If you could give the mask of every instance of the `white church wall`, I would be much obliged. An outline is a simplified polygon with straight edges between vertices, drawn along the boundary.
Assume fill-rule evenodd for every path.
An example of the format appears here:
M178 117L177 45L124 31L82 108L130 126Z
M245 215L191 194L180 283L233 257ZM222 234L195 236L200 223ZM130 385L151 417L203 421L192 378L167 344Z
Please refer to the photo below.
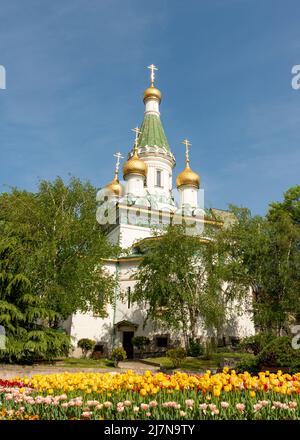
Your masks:
M146 227L139 226L135 225L123 224L120 227L120 246L123 248L127 248L131 246L135 242L144 238L151 236L151 229Z
M147 175L147 189L150 194L164 194L169 196L170 192L172 189L172 180L170 176L172 176L172 167L170 161L162 157L158 156L157 157L147 156L147 157L142 155L141 157L146 163L148 168ZM160 187L156 186L156 171L159 170L162 172L161 178L161 182L162 186Z
M180 202L180 206L186 205L190 205L192 207L197 207L198 202L197 198L198 192L196 188L185 185L182 185L179 189Z
M125 189L125 193L128 194L133 194L138 197L143 197L145 193L144 184L144 177L140 175L135 174L131 174L127 176L126 175Z

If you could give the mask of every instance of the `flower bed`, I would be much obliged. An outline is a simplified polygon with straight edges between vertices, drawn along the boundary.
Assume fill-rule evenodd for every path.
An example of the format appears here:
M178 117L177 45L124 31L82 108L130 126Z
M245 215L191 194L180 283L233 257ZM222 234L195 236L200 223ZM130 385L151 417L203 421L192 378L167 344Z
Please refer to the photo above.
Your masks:
M99 373L69 373L34 376L31 380L26 378L0 382L0 419L109 419L149 419L169 420L200 419L300 419L300 373L294 375L284 374L280 371L276 373L263 372L256 376L252 376L248 373L238 374L225 368L222 373L212 375L209 371L202 375L190 375L183 373L168 375L161 373L154 374L148 371L141 375L129 371L123 374Z

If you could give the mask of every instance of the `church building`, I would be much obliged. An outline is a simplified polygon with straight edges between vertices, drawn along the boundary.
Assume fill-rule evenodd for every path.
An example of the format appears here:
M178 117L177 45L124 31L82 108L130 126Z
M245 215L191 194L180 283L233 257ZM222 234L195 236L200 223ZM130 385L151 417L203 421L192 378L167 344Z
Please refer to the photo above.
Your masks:
M193 229L199 235L203 236L205 225L216 227L223 227L233 219L228 212L216 209L205 209L203 191L200 187L200 175L191 168L189 151L191 144L186 138L183 142L186 149L186 167L176 175L176 188L178 192L175 199L173 187L173 173L176 161L169 144L160 118L161 91L155 87L155 65L150 65L150 86L145 90L143 98L144 106L144 116L141 126L134 129L135 135L134 144L122 168L124 183L120 183L119 176L121 153L116 153L116 167L113 180L99 191L97 195L98 206L97 213L97 221L102 224L109 241L128 251L121 257L106 261L106 270L116 278L117 284L114 303L106 307L107 317L103 318L89 314L78 313L69 318L68 325L69 331L75 342L82 338L88 338L96 341L96 352L104 356L116 346L123 346L129 359L133 357L134 351L131 341L133 336L148 336L151 342L148 350L154 354L161 354L171 347L179 345L181 341L180 335L157 329L149 322L144 326L145 312L137 303L132 303L131 298L135 283L134 276L145 252L154 227L166 226L171 220L180 223L184 221L193 224ZM254 329L250 315L246 313L237 318L226 336L229 342L254 333ZM73 355L80 355L80 350L76 349ZM199 340L204 337L199 328Z

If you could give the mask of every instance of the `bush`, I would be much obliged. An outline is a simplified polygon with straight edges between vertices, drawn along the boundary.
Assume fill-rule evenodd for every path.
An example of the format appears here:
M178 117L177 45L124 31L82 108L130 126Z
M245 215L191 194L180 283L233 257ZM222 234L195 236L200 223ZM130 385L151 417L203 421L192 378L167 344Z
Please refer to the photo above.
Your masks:
M119 362L126 359L127 357L126 351L121 347L117 347L112 350L111 358L114 362L114 366L117 367Z
M170 358L173 367L175 368L179 368L182 364L182 363L186 358L186 352L184 348L180 347L172 349L171 349L166 352L167 357Z
M259 354L257 357L260 367L264 366L265 367L289 367L293 369L300 364L300 354L299 350L293 349L291 342L291 338L287 336L282 337L278 337L267 344Z
M238 373L242 373L246 371L250 373L252 373L256 374L259 370L259 364L257 356L253 356L249 355L235 365L235 369Z
M204 349L203 345L195 341L190 341L190 343L187 352L188 356L193 357L198 357L204 354Z
M78 341L78 347L82 349L84 359L85 358L86 358L89 351L91 351L94 349L96 342L92 340L87 338L83 338Z
M270 342L276 338L277 337L269 333L260 333L258 334L245 338L239 343L239 348L244 351L253 353L255 355L259 354L266 345Z
M140 352L141 356L143 356L144 351L147 345L148 346L150 344L150 340L148 337L142 336L134 336L131 341L134 347L136 347Z

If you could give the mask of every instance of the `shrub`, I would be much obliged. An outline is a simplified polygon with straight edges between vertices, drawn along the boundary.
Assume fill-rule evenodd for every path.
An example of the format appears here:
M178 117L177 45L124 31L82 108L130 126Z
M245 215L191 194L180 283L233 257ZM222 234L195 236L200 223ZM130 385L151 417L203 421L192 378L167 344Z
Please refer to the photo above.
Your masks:
M91 351L94 349L96 342L92 340L87 338L83 338L78 341L78 347L82 349L84 359L85 358L86 358L89 351Z
M131 341L134 347L136 347L139 351L142 357L146 346L148 346L150 344L150 340L148 337L142 336L134 336Z
M256 374L259 370L259 362L257 356L253 356L249 355L235 365L235 369L238 373L242 373L246 371L250 373L254 373Z
M244 351L254 353L252 354L256 355L261 352L262 349L270 342L276 338L277 337L269 333L258 333L258 334L248 337L244 338L239 344L239 348Z
M127 357L126 351L121 347L117 347L112 350L111 358L114 362L114 366L117 367L119 362L126 359Z
M179 368L182 364L182 363L186 358L186 352L184 348L180 347L172 349L171 349L166 352L167 357L170 358L172 365L175 368Z
M287 336L278 337L267 344L259 354L257 357L260 367L264 366L267 367L289 367L293 369L298 365L300 365L300 354L299 350L293 349L291 343L291 338Z
M204 354L204 349L203 345L195 341L190 341L190 343L187 352L188 356L194 357L198 357Z

